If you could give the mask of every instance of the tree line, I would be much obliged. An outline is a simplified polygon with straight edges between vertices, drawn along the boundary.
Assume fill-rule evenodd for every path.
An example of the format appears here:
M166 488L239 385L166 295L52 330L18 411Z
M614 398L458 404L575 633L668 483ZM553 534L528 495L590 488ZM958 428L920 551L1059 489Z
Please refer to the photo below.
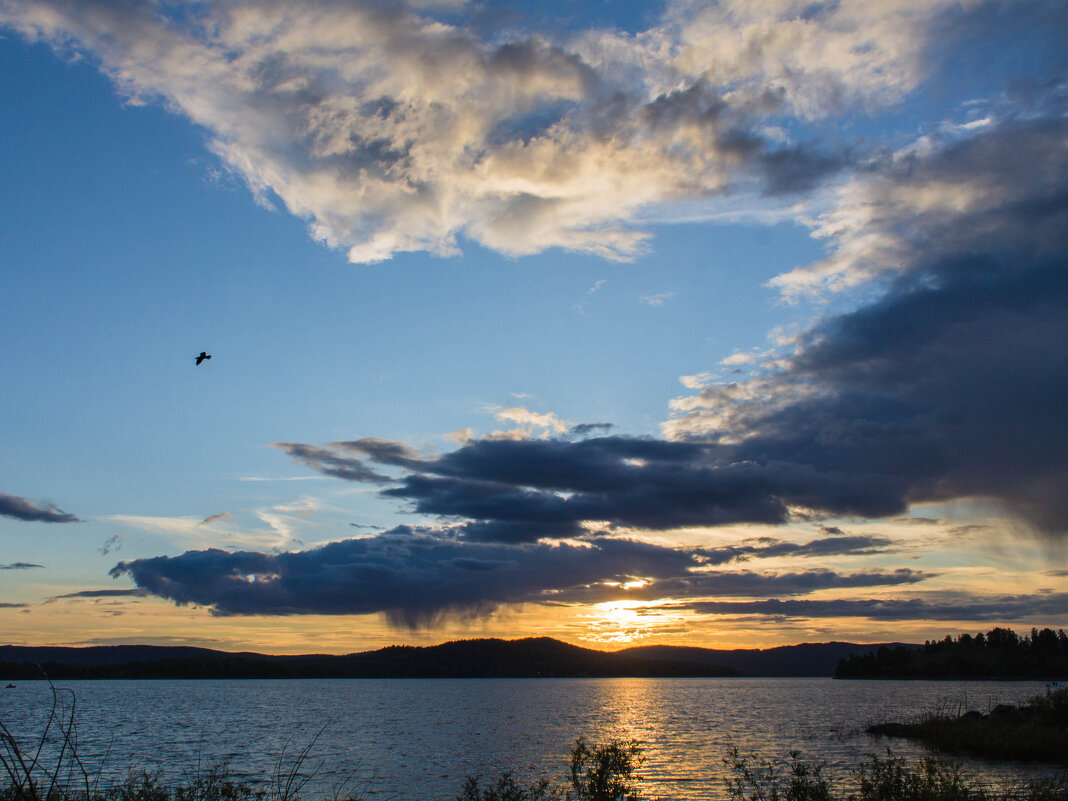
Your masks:
M1020 679L1058 679L1068 677L1068 637L1064 630L1040 629L1032 628L1030 634L1019 635L1009 628L995 627L987 633L948 635L943 639L926 641L922 647L882 647L862 655L854 655L840 660L835 672L835 678Z

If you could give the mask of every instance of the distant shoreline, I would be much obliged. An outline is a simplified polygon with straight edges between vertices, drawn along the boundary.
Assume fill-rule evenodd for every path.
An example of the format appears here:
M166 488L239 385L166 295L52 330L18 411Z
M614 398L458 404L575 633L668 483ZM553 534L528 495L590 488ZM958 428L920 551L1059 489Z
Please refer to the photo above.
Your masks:
M679 646L644 646L609 652L584 648L549 638L528 638L515 640L487 639L460 640L432 646L390 646L379 650L345 655L310 654L277 656L247 652L235 653L180 646L92 646L83 648L0 646L0 682L25 681L44 677L61 680L182 679L472 678L641 678L764 677L768 678L831 677L839 661L851 655L866 653L879 645L847 643L810 643L764 649L719 650Z

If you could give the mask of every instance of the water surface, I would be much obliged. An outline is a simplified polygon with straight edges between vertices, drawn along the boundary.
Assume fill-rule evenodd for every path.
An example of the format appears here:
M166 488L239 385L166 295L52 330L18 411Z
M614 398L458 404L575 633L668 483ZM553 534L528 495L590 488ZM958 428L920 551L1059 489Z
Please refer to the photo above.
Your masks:
M570 746L579 735L594 743L619 738L640 740L647 760L642 769L648 794L662 799L725 799L723 759L729 746L768 758L785 757L792 749L825 762L831 778L840 778L871 754L885 755L888 744L897 755L914 757L930 753L909 741L878 738L862 733L868 723L906 719L941 705L987 710L998 703L1017 703L1045 690L1041 682L836 681L829 679L698 679L165 680L61 682L75 693L78 749L88 768L121 777L130 768L158 769L172 778L186 778L208 763L225 759L236 773L259 778L272 776L279 762L287 769L299 751L315 740L307 766L320 769L306 790L305 797L333 797L337 784L356 778L368 798L454 799L468 774L495 779L506 768L524 780L542 776L563 781ZM0 690L0 719L21 740L28 742L42 730L52 695L44 682L21 682L16 689ZM960 760L987 783L1011 782L1029 770L979 760Z

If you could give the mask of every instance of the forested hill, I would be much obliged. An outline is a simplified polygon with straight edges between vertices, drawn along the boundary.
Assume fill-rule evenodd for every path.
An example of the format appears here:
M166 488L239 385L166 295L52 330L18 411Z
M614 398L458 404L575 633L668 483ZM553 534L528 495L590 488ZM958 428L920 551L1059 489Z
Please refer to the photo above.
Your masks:
M939 679L1035 679L1044 680L1068 678L1068 637L1063 630L1032 629L1030 634L1020 636L1008 628L995 628L986 634L949 636L942 640L929 641L920 647L881 647L862 655L855 655L841 660L835 672L835 678Z
M507 677L688 677L737 675L735 670L714 664L664 658L651 659L578 647L548 638L529 638L517 640L484 639L456 641L428 647L392 646L374 651L339 656L323 655L273 656L250 653L235 653L179 647L129 646L79 648L26 648L0 645L0 680L41 678L41 668L52 679L103 678L462 678Z
M916 644L892 643L859 644L844 642L808 643L762 649L740 649L726 650L673 646L642 646L626 649L618 653L653 659L665 658L720 665L735 669L742 675L758 677L831 677L840 661L855 654L862 654L881 648L918 648Z
M192 647L133 645L76 648L0 646L0 680L40 678L40 665L51 678L384 678L457 677L684 677L744 675L749 676L831 676L839 659L881 647L838 642L805 644L764 649L721 650L676 646L644 646L609 652L586 649L548 638L531 638L516 640L486 639L461 640L428 647L396 646L343 656L321 655L272 656L248 652L234 653Z

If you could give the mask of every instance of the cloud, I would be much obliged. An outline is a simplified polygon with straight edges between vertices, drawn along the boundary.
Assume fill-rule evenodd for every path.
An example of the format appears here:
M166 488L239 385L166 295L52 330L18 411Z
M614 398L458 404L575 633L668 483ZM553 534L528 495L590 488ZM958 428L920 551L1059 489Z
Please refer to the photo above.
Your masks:
M88 590L80 591L54 596L49 600L56 600L82 598L91 598L89 599L120 597L146 597L148 593L141 589L101 589L99 590Z
M575 441L528 437L468 439L457 449L429 459L398 443L281 446L308 466L338 478L382 484L382 496L407 502L413 512L460 521L468 539L511 543L576 537L589 526L661 530L740 523L781 524L795 519L900 517L912 504L977 499L992 501L1034 530L1055 538L1068 534L1068 453L1049 444L1068 440L1068 424L1059 399L1068 396L1068 119L1068 91L1054 86L985 114L991 120L960 135L905 150L846 188L843 198L866 197L859 223L834 234L850 262L835 261L836 269L886 272L885 276L844 311L827 315L793 338L793 351L734 384L711 384L671 403L672 417L663 427L664 439L604 436ZM818 267L783 278L784 284L825 273ZM509 410L517 422L534 421L533 412ZM554 419L543 421L546 434L565 428ZM851 209L848 203L826 217L834 221ZM401 473L388 479L376 466L395 468Z
M382 496L409 502L415 512L447 518L467 518L462 530L468 538L482 541L529 542L544 538L568 538L582 535L585 521L598 521L604 525L664 530L688 526L713 526L744 522L783 523L790 519L790 505L814 506L811 499L818 495L827 514L877 516L897 510L897 505L882 498L883 475L855 470L844 476L792 465L735 459L733 449L715 444L608 435L576 441L556 439L478 439L436 458L405 458L406 473L380 492ZM336 444L328 447L296 446L298 458L310 448L322 452L321 470L349 477L379 474L359 460L339 468L348 459Z
M798 337L795 353L773 370L736 384L710 386L671 405L676 416L663 429L670 438L721 444L734 460L781 466L783 481L806 483L812 494L790 493L790 502L824 512L834 507L832 489L863 476L869 514L901 514L911 503L979 498L991 500L1036 530L1058 538L1068 532L1068 499L1060 489L1068 477L1068 457L1050 444L1068 437L1068 424L1057 401L1068 389L1068 153L1068 120L1043 107L1064 109L1064 91L1057 89L1006 115L965 137L903 154L878 175L853 182L827 220L842 224L833 259L784 276L777 284L787 292L800 287L838 288L882 276L882 286L852 311L828 316ZM820 476L823 488L804 475Z
M724 614L795 618L856 617L878 620L901 621L907 620L982 621L1016 620L1039 617L1068 615L1068 593L1016 595L945 599L940 598L884 599L847 599L825 600L797 599L772 599L757 601L706 601L678 605L671 608L688 610L701 614Z
M391 479L386 475L378 473L365 466L364 461L339 455L329 449L297 443L278 442L273 444L310 468L334 477L349 480L382 484L389 483ZM337 447L341 450L343 446L339 443Z
M500 605L540 601L557 589L603 581L627 581L634 577L675 577L698 564L690 553L628 540L596 538L580 544L512 545L471 543L402 527L379 535L330 543L299 552L274 554L207 550L120 562L112 571L113 576L129 575L140 589L178 603L207 605L220 615L291 614L383 614L395 624L415 627L433 624L448 616L465 617L489 614Z
M930 573L902 568L892 571L860 571L852 573L841 573L829 570L817 570L781 573L746 571L703 571L675 577L651 580L638 587L627 587L611 583L597 583L556 593L553 599L563 602L595 603L626 600L656 601L669 599L779 595L802 595L825 590L897 585L918 583L932 577Z
M962 7L956 0L905 0L889 6L852 0L801 7L793 0L758 4L672 2L659 24L633 35L602 28L566 33L485 31L465 12L435 4L307 1L298 10L274 0L199 3L193 11L153 2L25 0L0 6L0 21L30 39L91 56L130 102L163 104L206 131L211 151L267 206L281 205L307 222L310 235L332 247L345 248L352 262L377 262L404 250L456 255L461 236L506 254L521 255L558 247L612 259L631 259L645 249L649 233L638 226L647 208L743 191L770 196L806 190L860 158L845 146L826 153L811 142L784 139L785 123L897 103L923 80L932 44L943 46Z
M247 528L234 522L231 515L225 514L203 519L191 516L170 517L137 515L112 515L109 519L141 530L163 534L188 547L192 544L206 547L223 544L229 547L278 548L289 546L296 541L292 531L295 520L303 520L315 513L317 506L314 500L306 499L298 504L280 505L255 510L251 513L263 526ZM126 535L115 535L106 542L100 550L102 554L118 550L116 546Z
M652 295L639 297L639 302L652 306L661 306L668 300L673 297L675 293L671 291L667 291Z
M697 552L599 535L568 543L510 544L459 539L454 531L437 532L401 527L368 537L338 541L291 553L228 552L212 549L121 562L110 572L113 577L128 575L140 589L109 594L156 595L177 603L208 606L219 615L384 614L391 623L412 628L434 625L450 617L467 618L488 615L503 604L558 603L752 596L769 594L802 595L819 590L912 584L928 578L931 574L907 569L845 573L823 570L797 572L709 571ZM59 597L102 597L105 591L85 591Z
M14 562L16 563L0 564L0 570L25 570L39 568L43 568L43 566L38 564L22 562Z
M605 434L614 428L614 424L608 423L580 423L571 425L567 433L572 436L586 436L594 434Z
M687 388L697 390L702 388L713 381L715 377L710 371L703 371L693 375L685 375L679 377L679 381Z
M113 551L118 551L121 547L121 541L125 538L126 534L116 534L106 540L102 546L97 551L102 555L107 555Z
M45 507L40 507L23 498L5 493L0 493L0 515L4 515L25 521L31 521L57 523L80 522L78 518L71 514L64 512L51 503Z
M827 537L800 544L765 538L753 543L701 549L700 553L711 564L722 564L734 561L745 561L755 558L770 558L787 556L796 557L818 557L836 555L865 555L885 552L892 544L892 540L882 537L868 535L846 535ZM835 530L829 533L841 534Z
M497 435L506 438L516 438L516 433L522 438L533 436L536 431L540 431L540 436L562 435L568 432L572 425L569 421L562 420L553 413L542 413L534 412L523 407L492 408L497 421L516 423L517 428L509 432L501 432Z
M109 594L155 595L180 604L204 605L221 615L384 614L392 624L412 628L437 625L447 618L468 618L489 615L502 605L530 603L555 604L588 603L615 600L672 600L807 594L821 590L914 584L932 575L914 570L840 572L820 570L781 573L709 570L697 550L673 548L607 536L586 536L585 540L554 544L479 542L457 536L456 528L434 531L401 527L383 533L329 543L292 553L229 552L213 549L119 562L111 572L112 577L129 576L139 589ZM85 591L60 597L103 597L109 592Z

